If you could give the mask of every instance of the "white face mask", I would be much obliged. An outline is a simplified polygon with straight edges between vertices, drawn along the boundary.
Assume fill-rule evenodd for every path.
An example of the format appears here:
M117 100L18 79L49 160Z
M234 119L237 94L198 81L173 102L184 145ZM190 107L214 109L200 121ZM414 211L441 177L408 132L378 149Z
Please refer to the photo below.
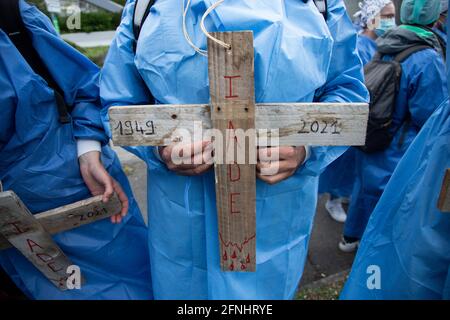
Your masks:
M377 35L377 36L381 36L389 30L395 27L396 27L396 25L395 18L381 18L379 23L378 27L374 30Z

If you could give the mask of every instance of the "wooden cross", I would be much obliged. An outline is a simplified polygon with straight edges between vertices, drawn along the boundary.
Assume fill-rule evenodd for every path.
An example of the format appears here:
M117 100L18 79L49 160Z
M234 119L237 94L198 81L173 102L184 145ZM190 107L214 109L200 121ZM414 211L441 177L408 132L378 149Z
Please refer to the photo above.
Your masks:
M218 164L215 157L216 195L221 268L225 271L242 271L251 272L256 270L256 216L255 201L256 195L255 164L248 160L256 154L256 145L268 145L261 142L276 137L279 141L279 145L295 146L308 145L364 145L368 115L368 105L363 103L346 104L296 103L255 104L254 91L254 60L253 35L250 31L236 32L212 33L213 37L232 45L229 50L208 39L208 61L211 105L161 105L112 107L109 111L110 125L114 144L122 146L164 146L174 142L180 142L179 131L184 130L195 136L197 130L214 128L223 133L226 157L231 151L227 149L230 141L237 137L229 134L234 130L257 128L258 142L250 138L246 150L237 145L238 150L246 155L244 164L236 162L236 154Z
M17 195L13 191L0 192L0 251L14 247L20 251L39 271L57 287L62 290L67 290L67 280L70 275L67 271L73 264L53 240L50 234L55 234L82 226L111 216L120 212L121 204L116 194L107 203L103 203L101 195L34 215L30 212Z

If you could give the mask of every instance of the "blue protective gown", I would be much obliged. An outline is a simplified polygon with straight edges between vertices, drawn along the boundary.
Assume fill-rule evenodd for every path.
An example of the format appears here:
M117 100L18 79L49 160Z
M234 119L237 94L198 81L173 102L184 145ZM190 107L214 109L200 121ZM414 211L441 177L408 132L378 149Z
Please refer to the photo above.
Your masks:
M433 29L437 35L441 38L444 43L447 44L447 34L439 29L437 28L433 28Z
M352 192L355 178L354 161L355 163L355 151L351 146L344 154L330 164L320 176L319 183L319 194L328 193L333 197L340 197L349 198Z
M341 295L341 299L450 299L450 214L441 212L436 208L445 170L450 167L450 106L447 99L433 114L423 127L399 163L369 221L348 280ZM367 268L374 265L380 268L380 289L369 290L367 286L368 277Z
M31 69L4 32L0 31L0 178L6 190L14 190L33 214L85 199L91 196L80 175L77 156L76 139L93 139L103 142L102 160L106 169L123 187L130 199L130 209L127 216L120 225L114 225L108 219L55 235L54 240L73 262L80 267L86 281L80 290L60 291L51 283L23 256L15 248L0 252L0 264L16 284L29 298L40 299L151 299L152 295L146 229L136 202L132 195L129 184L116 155L107 145L108 138L104 133L100 115L98 82L99 74L98 68L57 36L49 20L34 7L20 1L20 7L22 16L37 51L52 75L64 92L66 101L74 106L71 123L64 125L60 123L53 93L44 80Z
M317 200L318 176L323 169L347 148L312 147L310 159L290 178L273 186L257 180L257 271L253 273L225 273L220 271L218 231L213 170L201 176L189 177L176 175L154 156L152 147L129 148L148 163L148 177L149 239L153 286L155 298L249 299L292 298L303 271ZM255 89L257 102L309 102L313 101L360 102L367 101L368 94L363 84L362 66L356 52L356 34L347 15L342 1L329 1L329 19L327 24L312 2L305 3L295 0L266 0L256 1L229 0L212 12L205 24L209 31L253 30L254 34L255 58ZM147 86L160 104L209 103L209 91L206 58L196 53L187 43L182 33L182 9L179 0L156 1L143 27L137 46L136 57L133 52L132 20L134 1L129 1L125 9L122 21L105 63L101 84L101 94L106 121L108 107L115 105L146 104L149 100ZM200 29L199 22L201 17L214 0L194 0L187 16L187 29L194 43L201 48L206 49L206 39Z
M353 189L355 178L355 168L354 164L356 151L353 148L349 148L344 154L330 164L320 176L319 185L319 194L324 193L329 193L335 197L350 197ZM358 53L364 65L371 60L376 51L376 42L364 35L358 33L357 47Z
M356 174L355 183L351 198L352 198L344 228L344 235L350 237L361 238L363 234L370 216L386 186L397 164L425 122L448 95L444 61L441 55L433 49L426 49L413 54L402 63L402 75L393 118L392 130L394 137L389 147L381 152L367 154L355 148L356 156L355 166ZM405 126L405 120L409 117L410 121L408 126Z
M358 35L357 47L359 55L363 63L363 65L367 64L373 57L376 52L377 48L376 42L370 38L362 34Z

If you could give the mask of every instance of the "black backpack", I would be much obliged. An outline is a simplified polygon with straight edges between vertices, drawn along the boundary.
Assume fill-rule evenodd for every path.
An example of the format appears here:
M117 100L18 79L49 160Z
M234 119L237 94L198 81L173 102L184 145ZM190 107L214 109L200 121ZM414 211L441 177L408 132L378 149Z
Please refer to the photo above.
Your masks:
M395 109L397 93L399 89L402 72L401 63L414 53L423 50L433 48L429 45L419 44L411 47L399 53L391 61L383 61L381 54L377 52L372 60L364 66L365 84L370 94L369 115L365 145L358 148L367 153L372 153L384 150L390 146L394 135L392 131L392 117ZM404 133L406 133L410 120L408 116L403 125ZM402 144L403 136L398 143Z
M33 46L31 38L22 19L21 12L20 14L19 0L0 0L0 29L4 31L8 36L17 49L35 73L39 75L47 82L48 86L54 90L55 99L58 110L59 118L60 123L65 124L70 122L70 115L71 107L67 105L64 99L64 94L62 90L53 78L37 52Z
M134 50L136 50L136 43L139 37L140 32L143 25L146 19L149 14L151 8L154 4L156 0L136 0L135 5L133 19L133 29L135 40ZM323 16L326 21L328 17L328 9L327 0L313 0L316 6L319 11ZM300 0L306 3L310 0Z

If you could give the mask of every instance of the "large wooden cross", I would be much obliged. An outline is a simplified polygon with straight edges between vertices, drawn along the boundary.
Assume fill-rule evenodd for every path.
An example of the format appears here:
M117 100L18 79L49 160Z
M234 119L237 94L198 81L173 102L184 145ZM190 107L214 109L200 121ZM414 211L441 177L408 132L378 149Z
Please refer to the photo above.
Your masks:
M17 195L11 191L0 192L0 251L14 247L18 250L48 279L57 287L62 290L67 290L67 279L72 274L67 273L68 267L73 265L58 245L52 240L51 234L55 234L82 226L111 216L120 212L121 208L120 201L115 193L108 203L103 203L101 195L34 215L30 212Z
M256 209L255 164L248 160L256 153L257 144L267 146L267 140L276 136L279 140L279 145L295 146L308 145L364 145L368 115L368 105L359 103L337 104L295 103L255 104L254 87L254 53L252 31L213 33L213 37L232 45L231 49L227 49L208 39L208 61L211 105L162 105L111 107L109 113L113 142L120 146L164 146L176 141L180 142L179 131L184 130L195 136L197 130L214 128L222 131L225 142L225 156L235 150L228 150L229 141L237 137L228 133L234 129L257 129L258 141L249 138L248 148L242 149L238 144L238 151L245 154L246 163L236 162L237 153L232 155L229 160L215 164L217 210L221 268L225 271L256 271Z

